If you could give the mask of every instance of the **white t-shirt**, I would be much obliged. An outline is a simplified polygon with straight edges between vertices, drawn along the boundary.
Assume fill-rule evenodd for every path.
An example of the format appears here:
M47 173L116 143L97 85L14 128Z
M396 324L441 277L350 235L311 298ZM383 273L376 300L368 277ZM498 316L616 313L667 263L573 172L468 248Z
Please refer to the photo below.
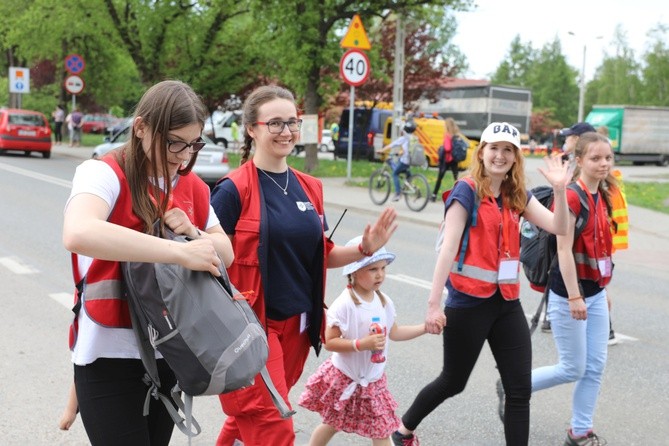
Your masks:
M375 294L372 302L366 302L360 299L360 305L356 305L351 298L348 288L341 293L327 310L327 327L337 326L341 330L343 338L352 340L369 336L369 330L373 317L379 317L381 326L386 327L386 337L395 322L396 314L394 305L390 298L384 294L386 302L385 307L381 304L379 297ZM371 362L371 351L366 350L359 352L333 352L331 358L332 364L358 384L364 386L381 378L387 362L379 363ZM387 342L383 353L387 359L388 344ZM353 385L349 395L356 389Z
M130 358L139 359L140 357L134 334L132 329L104 327L93 322L85 311L83 305L78 317L78 336L72 355L72 361L77 365L84 365L92 363L98 358ZM110 214L120 194L120 182L112 168L105 162L98 160L86 160L77 167L73 180L71 193L65 206L66 208L72 198L80 193L90 193L103 199L109 206ZM92 262L92 258L81 255L77 256L79 270L82 276L86 274ZM219 224L219 220L210 204L207 225L207 229ZM157 358L161 356L157 353Z

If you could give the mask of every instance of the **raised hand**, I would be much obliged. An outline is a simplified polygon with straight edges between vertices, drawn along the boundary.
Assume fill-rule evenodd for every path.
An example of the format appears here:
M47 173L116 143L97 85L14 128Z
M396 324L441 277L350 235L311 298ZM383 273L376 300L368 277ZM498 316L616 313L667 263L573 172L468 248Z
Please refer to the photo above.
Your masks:
M364 230L362 238L362 247L368 252L375 252L386 244L398 226L395 222L397 214L393 208L386 208L381 214L373 226L367 225Z
M574 165L568 161L564 161L560 155L554 156L546 156L543 158L546 166L545 168L539 167L539 171L547 180L553 188L563 188L571 182L574 168Z

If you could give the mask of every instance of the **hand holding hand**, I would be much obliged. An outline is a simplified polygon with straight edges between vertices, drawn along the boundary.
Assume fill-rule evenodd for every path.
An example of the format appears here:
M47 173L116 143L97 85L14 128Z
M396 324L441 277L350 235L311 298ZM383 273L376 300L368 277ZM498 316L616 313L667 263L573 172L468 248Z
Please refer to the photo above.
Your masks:
M425 328L427 333L434 334L440 334L446 325L447 321L446 317L442 309L438 307L429 307L427 315L425 321Z

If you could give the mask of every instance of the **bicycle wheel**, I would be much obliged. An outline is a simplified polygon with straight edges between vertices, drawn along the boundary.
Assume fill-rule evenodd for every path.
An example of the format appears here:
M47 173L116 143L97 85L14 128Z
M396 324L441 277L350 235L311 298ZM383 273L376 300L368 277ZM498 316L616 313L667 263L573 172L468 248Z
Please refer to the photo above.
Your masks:
M430 197L429 184L426 178L421 174L413 174L409 179L405 180L408 187L404 190L405 200L408 207L412 210L418 212L424 209L428 202Z
M388 199L391 191L392 181L390 176L385 169L378 169L370 175L369 188L369 194L371 199L374 204L381 205L385 203Z

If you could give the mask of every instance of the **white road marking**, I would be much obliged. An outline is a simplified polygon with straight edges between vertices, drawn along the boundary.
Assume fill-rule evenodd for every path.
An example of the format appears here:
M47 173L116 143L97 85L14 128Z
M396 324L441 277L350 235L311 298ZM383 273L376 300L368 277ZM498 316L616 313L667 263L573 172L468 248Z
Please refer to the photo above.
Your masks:
M69 310L74 306L74 300L73 293L61 292L59 293L55 293L49 294L49 297L62 305Z
M0 169L36 179L50 183L67 188L71 189L72 185L72 181L65 180L55 177L38 173L25 169L17 167L4 163L0 163Z
M17 274L33 274L39 272L38 270L22 263L19 259L14 258L10 257L0 257L0 265L4 266L14 273Z

